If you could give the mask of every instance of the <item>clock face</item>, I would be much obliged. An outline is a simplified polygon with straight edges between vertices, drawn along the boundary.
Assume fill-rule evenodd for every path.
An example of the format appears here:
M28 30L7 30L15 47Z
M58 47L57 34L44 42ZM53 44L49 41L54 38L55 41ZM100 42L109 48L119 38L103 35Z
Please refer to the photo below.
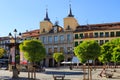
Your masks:
M57 32L57 27L54 27L54 32Z

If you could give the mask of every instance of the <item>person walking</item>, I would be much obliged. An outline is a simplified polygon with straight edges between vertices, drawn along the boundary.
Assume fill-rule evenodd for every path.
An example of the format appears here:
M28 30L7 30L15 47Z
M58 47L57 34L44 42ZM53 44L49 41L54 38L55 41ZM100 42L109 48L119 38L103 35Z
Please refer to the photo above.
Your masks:
M106 71L104 67L103 69L100 73L99 75L100 77L104 77L106 73Z

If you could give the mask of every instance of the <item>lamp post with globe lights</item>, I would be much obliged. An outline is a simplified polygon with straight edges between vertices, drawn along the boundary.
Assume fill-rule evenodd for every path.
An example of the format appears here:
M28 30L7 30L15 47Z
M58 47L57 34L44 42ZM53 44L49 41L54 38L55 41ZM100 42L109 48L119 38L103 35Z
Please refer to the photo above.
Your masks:
M15 62L13 68L13 74L12 78L18 78L18 74L19 72L16 66L16 61L17 63L16 59L17 51L16 47L17 49L17 41L18 37L19 37L21 37L21 33L18 34L20 35L18 36L17 35L17 30L15 28L14 32L14 36L13 37L11 33L9 33L9 37L13 39L14 41L14 49L15 47L14 52L14 58Z

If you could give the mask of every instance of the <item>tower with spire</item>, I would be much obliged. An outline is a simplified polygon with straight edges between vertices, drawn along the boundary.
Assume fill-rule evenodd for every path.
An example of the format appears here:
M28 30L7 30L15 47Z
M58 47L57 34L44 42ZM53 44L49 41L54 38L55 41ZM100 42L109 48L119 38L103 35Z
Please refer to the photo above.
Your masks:
M46 33L50 31L51 30L53 25L50 20L48 16L48 9L46 9L46 15L43 21L40 22L40 33L43 34L41 33Z
M79 24L78 23L76 19L75 19L73 14L72 13L71 4L69 4L69 13L67 17L65 18L64 19L64 29L65 31L69 29L73 31L74 31Z
M44 21L50 21L49 17L48 16L48 9L46 9L46 17L45 15Z
M69 17L74 17L74 15L72 15L71 4L69 5L70 9L68 16Z

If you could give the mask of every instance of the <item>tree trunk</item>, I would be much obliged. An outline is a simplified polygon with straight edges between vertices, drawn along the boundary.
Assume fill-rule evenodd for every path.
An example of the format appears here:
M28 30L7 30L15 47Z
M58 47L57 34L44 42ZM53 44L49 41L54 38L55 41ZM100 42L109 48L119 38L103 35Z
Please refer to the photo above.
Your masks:
M34 80L36 79L36 71L34 66Z
M27 63L28 75L28 80L30 77L30 72L29 65Z
M33 69L31 72L31 77L33 80Z
M96 69L96 61L95 59L93 63L94 65L94 72Z
M33 64L33 74L34 78L33 79L35 80L36 78L36 72L35 68L36 70L36 65L34 61Z
M31 69L32 67L31 72L31 78L34 79L33 76L33 71L34 71L33 67L34 69L33 65L34 65L32 61L32 63L31 66L32 64Z
M90 65L90 80L92 80L92 67Z
M88 61L88 80L89 80L89 59Z
M116 72L116 62L114 62L114 72Z
M86 66L87 65L83 64L83 71L84 75L83 76L83 80L86 80Z

